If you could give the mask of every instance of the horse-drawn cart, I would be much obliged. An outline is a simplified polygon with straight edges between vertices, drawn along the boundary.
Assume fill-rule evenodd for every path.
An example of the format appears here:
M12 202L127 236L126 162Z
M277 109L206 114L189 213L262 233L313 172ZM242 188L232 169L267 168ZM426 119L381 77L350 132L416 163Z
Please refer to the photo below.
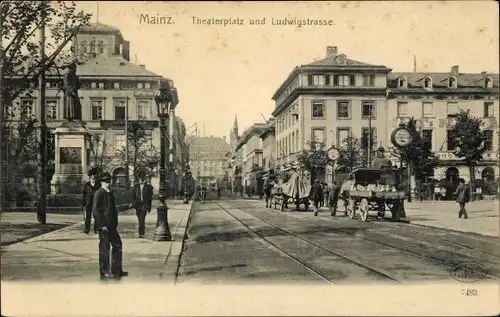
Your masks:
M352 174L354 183L347 194L347 204L346 208L348 216L352 219L356 217L356 212L359 212L360 216L363 221L367 221L370 211L377 211L377 219L382 219L387 209L391 212L393 221L397 221L406 216L404 210L404 200L406 197L406 193L403 189L400 181L401 177L399 170L390 168L386 169L365 168L355 170Z
M281 212L284 208L288 208L289 203L296 205L296 210L299 210L300 204L304 205L306 211L309 207L310 203L309 197L311 186L305 182L303 177L298 174L300 173L294 173L291 177L288 182L273 187L270 192L271 193L269 198L270 202L268 206L267 197L266 198L266 207L270 208L274 203L274 210L279 204Z

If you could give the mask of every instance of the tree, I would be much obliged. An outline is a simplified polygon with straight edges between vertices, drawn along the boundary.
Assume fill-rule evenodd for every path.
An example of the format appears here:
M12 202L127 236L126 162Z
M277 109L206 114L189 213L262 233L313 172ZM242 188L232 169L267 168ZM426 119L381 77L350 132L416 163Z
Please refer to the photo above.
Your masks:
M127 133L128 143L128 165L132 167L133 171L133 175L136 175L139 169L146 166L150 168L158 165L159 159L159 154L155 147L152 144L152 139L150 134L138 121L134 121L129 124ZM120 149L117 149L117 153L121 161L124 165L127 164L125 147L124 146Z
M371 134L367 131L364 130L360 139L359 138L360 150L362 152L361 159L362 166L366 166L365 167L369 165L368 158L368 153L370 153L370 160L373 161L374 154L374 150L376 147L376 137L372 130Z
M60 75L59 69L67 63L71 53L68 48L68 44L77 30L88 23L91 16L81 11L77 12L75 2L23 1L2 1L0 6L2 37L2 52L1 65L2 75L0 111L0 140L5 140L1 147L0 158L2 169L0 169L2 183L13 175L4 176L6 171L10 174L17 172L7 160L7 148L18 148L23 142L32 143L31 138L36 130L37 120L30 115L31 111L27 111L27 105L21 105L13 102L20 96L29 97L36 86L41 73L50 71L54 75ZM35 35L42 26L46 29L47 38L45 42L45 56L40 55L39 40ZM37 144L23 148L22 151L32 150L36 152ZM19 168L19 160L13 160ZM26 141L18 138L29 138ZM11 120L8 124L5 119ZM0 186L3 191L6 187ZM20 126L13 127L16 123Z
M362 147L361 142L358 138L353 136L349 136L343 140L339 150L340 157L337 161L337 166L343 166L348 167L351 171L355 168L363 165L363 156L361 152Z
M484 144L486 140L485 135L481 128L484 123L482 119L472 116L469 109L466 111L462 110L456 115L455 120L449 132L453 141L456 146L456 149L454 153L457 157L462 159L465 164L469 169L470 181L470 189L472 193L475 185L475 167L480 162L484 160L483 155L487 150Z
M326 171L326 167L329 162L326 154L325 145L323 142L318 142L312 141L308 143L310 150L304 150L298 155L297 159L299 164L301 168L309 172L311 176L311 181L319 177L320 175L324 175Z
M106 141L104 135L99 133L93 133L91 137L90 160L92 167L97 169L98 173L103 172L112 161L112 156L107 155L109 146Z

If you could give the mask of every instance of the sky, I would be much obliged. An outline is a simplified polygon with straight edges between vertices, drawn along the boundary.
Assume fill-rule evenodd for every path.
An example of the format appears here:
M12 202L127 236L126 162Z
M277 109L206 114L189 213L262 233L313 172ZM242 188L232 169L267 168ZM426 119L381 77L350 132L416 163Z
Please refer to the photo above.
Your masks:
M145 64L148 70L174 80L180 100L176 113L184 119L187 127L197 124L200 135L229 136L236 114L241 134L245 128L269 118L275 106L272 96L296 65L306 64L325 57L327 46L337 46L339 52L354 60L385 66L401 72L413 70L413 54L417 55L417 71L448 72L452 65L459 65L461 72L498 72L499 64L498 4L494 1L356 2L202 2L153 2L83 1L77 2L79 8L93 14L92 20L119 28L125 39L130 41L131 61ZM333 26L308 26L272 25L272 18L333 20ZM193 23L193 16L203 19L220 18L242 19L245 25L199 25ZM171 25L140 23L141 15L171 17ZM249 19L266 19L266 25L249 25Z

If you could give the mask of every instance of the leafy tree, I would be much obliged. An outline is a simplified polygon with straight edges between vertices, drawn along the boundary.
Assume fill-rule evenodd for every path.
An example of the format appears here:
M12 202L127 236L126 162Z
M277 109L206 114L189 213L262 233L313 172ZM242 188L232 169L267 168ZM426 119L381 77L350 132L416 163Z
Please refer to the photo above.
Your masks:
M106 141L105 137L99 133L94 133L91 137L90 160L93 168L96 168L99 173L105 170L112 160L111 156L107 155L109 146Z
M133 175L136 175L140 168L146 166L151 168L158 165L159 159L159 154L155 147L151 144L151 136L139 122L134 121L129 124L127 136L128 140L128 164L133 170ZM126 164L125 146L120 149L117 149L118 156L123 164Z
M363 156L361 152L362 144L361 146L361 141L358 137L350 136L343 140L339 150L340 156L337 162L337 166L343 166L348 167L351 171L358 166L362 166L363 162Z
M309 172L311 176L311 181L320 176L325 174L327 165L329 161L326 154L325 144L322 142L318 142L312 141L308 143L310 149L308 150L304 149L298 156L297 158L300 168Z
M470 181L470 186L471 192L473 192L475 180L475 167L480 162L484 160L483 155L488 149L483 145L486 140L484 133L481 128L484 123L482 119L472 116L469 109L466 111L462 110L455 116L455 121L450 130L453 141L457 146L454 153L459 159L460 157L469 169Z
M60 74L59 69L67 62L71 54L68 44L77 30L88 23L91 16L81 11L77 12L75 2L29 1L1 1L0 10L2 25L2 74L4 79L0 88L3 99L3 104L0 108L0 140L4 141L1 147L0 155L2 182L15 178L18 171L14 168L21 166L19 159L26 157L18 152L19 156L14 161L16 166L12 166L7 149L21 149L25 154L29 150L35 153L38 145L33 141L37 122L25 106L14 101L21 96L30 97L33 89L37 86L39 74L50 71L52 75ZM40 55L38 36L37 32L43 25L46 29L45 56ZM5 196L2 194L1 204ZM6 187L0 186L3 191ZM6 171L10 175L5 175ZM23 143L27 144L24 148Z

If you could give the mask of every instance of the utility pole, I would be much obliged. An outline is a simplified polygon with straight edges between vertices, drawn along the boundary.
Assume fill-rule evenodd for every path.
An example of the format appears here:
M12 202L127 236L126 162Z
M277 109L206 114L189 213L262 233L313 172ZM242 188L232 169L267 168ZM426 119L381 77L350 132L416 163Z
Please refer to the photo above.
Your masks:
M371 98L369 100L369 109L368 128L369 130L368 135L367 154L368 167L371 167L371 157L372 137L372 114L373 108Z
M125 116L125 171L125 180L126 186L130 186L129 165L129 160L128 131L128 126L129 106L129 98L128 95L126 99Z
M3 141L4 139L4 123L5 119L4 100L4 83L3 76L4 60L3 43L2 39L4 18L3 13L3 2L0 2L0 143L1 141L0 150L0 210L6 206L6 187L7 181L6 168L6 146Z
M39 223L44 224L46 223L46 205L47 169L46 171L47 155L46 118L45 91L45 71L44 67L45 57L45 21L42 21L39 29L40 45L39 49L41 61L40 66L42 70L39 76L39 104L38 121L39 125L38 138L39 151L38 156L38 176L39 198L37 206L37 219Z

